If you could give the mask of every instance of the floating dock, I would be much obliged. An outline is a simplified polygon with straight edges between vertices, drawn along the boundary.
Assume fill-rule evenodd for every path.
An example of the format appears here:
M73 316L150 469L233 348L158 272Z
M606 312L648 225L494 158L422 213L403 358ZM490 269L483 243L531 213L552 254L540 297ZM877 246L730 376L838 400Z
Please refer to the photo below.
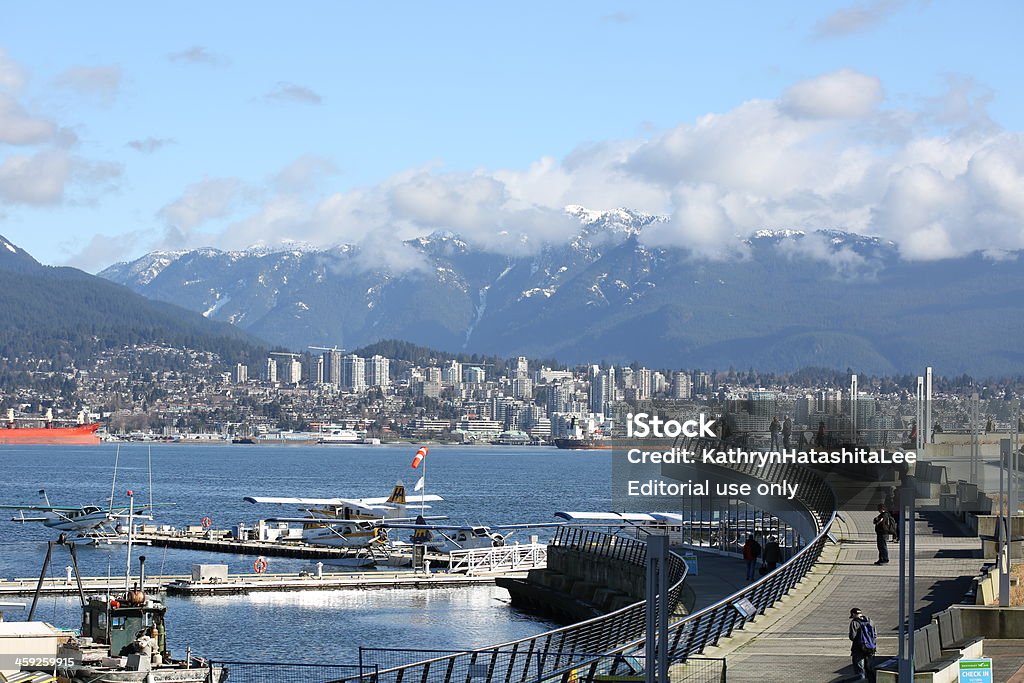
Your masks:
M194 565L191 575L155 575L145 577L145 592L189 596L239 594L266 591L333 590L404 588L423 589L495 584L497 578L523 578L532 569L544 568L547 563L547 546L540 544L514 544L500 547L458 550L445 555L431 553L427 555L431 567L450 566L448 570L430 572L422 570L335 572L323 572L321 567L316 572L228 574L227 565ZM124 592L124 576L82 577L82 591L87 594L108 594ZM21 578L8 580L0 579L0 597L32 595L36 589L39 578ZM77 583L70 575L44 579L40 591L43 595L74 595L78 593Z
M223 582L199 582L188 580L170 582L164 587L168 595L192 596L204 596L274 591L394 589L398 588L419 589L445 588L495 584L496 576L468 576L464 574L450 574L441 572L428 575L421 572L406 571L402 572L379 572L348 575L301 576L291 575L266 575L238 576Z
M151 594L165 593L169 595L194 596L245 594L256 592L315 590L352 590L404 588L421 589L458 587L494 584L499 574L469 576L465 574L440 572L428 575L421 572L406 571L402 572L371 572L313 575L306 573L266 574L246 574L232 575L222 581L193 581L191 575L175 575L147 577L144 591ZM124 591L124 577L82 577L83 590L86 595L120 593ZM0 581L0 596L28 596L34 594L39 579L21 578ZM74 581L68 582L63 578L44 580L41 595L77 595L78 587ZM510 572L502 576L523 576L523 572Z

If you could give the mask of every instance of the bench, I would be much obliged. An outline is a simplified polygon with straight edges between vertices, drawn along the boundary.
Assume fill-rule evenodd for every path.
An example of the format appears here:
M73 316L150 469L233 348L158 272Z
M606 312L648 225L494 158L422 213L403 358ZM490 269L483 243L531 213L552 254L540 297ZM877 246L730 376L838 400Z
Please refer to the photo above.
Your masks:
M938 626L941 650L944 654L953 655L968 659L980 658L983 654L983 638L975 637L965 637L963 629L960 609L950 608L935 615L934 623Z
M959 656L944 656L941 647L938 625L933 623L914 631L914 683L957 683L959 676ZM889 658L875 665L876 683L898 683L898 659Z

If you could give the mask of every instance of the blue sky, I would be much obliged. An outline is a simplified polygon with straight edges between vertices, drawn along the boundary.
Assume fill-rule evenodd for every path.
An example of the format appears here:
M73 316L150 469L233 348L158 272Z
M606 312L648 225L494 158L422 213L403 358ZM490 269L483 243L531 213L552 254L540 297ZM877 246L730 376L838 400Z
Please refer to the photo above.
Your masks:
M438 3L179 3L158 8L142 3L23 3L6 5L0 29L0 233L48 264L73 264L91 271L156 248L241 247L298 240L321 245L399 237L452 228L490 250L560 238L569 230L560 209L570 203L601 209L626 206L673 217L652 243L686 245L713 255L723 241L761 227L842 227L894 239L908 258L944 258L979 248L998 254L1024 247L1019 190L1024 190L1019 35L1024 12L1021 4L881 1L861 3L680 3L676 2Z

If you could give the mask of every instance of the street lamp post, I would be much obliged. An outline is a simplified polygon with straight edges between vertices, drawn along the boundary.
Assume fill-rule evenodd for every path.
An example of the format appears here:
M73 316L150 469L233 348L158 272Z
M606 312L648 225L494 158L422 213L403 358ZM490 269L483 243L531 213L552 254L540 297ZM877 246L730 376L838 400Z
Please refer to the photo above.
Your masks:
M915 525L916 505L916 490L914 477L904 474L899 493L898 543L899 547L899 638L898 663L899 681L914 681L914 652L915 648L913 635L915 628L915 584L916 574L915 557L916 535Z

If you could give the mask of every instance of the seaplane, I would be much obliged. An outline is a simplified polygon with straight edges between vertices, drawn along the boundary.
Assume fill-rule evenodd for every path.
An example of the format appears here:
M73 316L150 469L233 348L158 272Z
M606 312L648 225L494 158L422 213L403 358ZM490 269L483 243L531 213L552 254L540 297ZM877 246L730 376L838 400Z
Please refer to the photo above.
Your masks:
M388 497L370 498L324 498L247 496L242 500L255 504L294 505L311 516L304 521L321 519L332 520L376 520L402 518L415 519L410 513L414 508L421 513L431 507L425 503L443 501L442 497L435 495L419 494L407 495L406 488L402 482L397 482Z
M128 511L127 507L102 506L93 504L89 505L67 506L51 505L45 489L40 489L38 493L43 498L45 505L0 505L0 509L17 510L20 514L11 518L12 523L42 523L45 527L66 533L74 533L90 537L101 535L113 537L119 536L115 527L117 522L123 519ZM156 507L162 504L145 504L138 509L146 509ZM26 512L34 512L43 514L32 516L26 515Z
M426 518L419 516L412 524L396 521L384 521L379 525L385 528L413 530L407 542L396 542L396 545L425 545L430 552L447 553L453 550L499 547L506 545L507 540L512 533L526 529L559 527L565 522L545 523L530 523L487 526L481 525L442 525L430 523Z
M442 496L421 494L409 496L403 483L398 482L388 497L370 498L342 498L268 497L252 496L243 498L247 503L259 504L295 505L306 515L301 517L275 517L265 521L301 524L303 531L303 541L311 544L343 548L376 550L378 555L388 552L393 546L383 522L413 522L418 518L410 513L413 508L421 514L431 507L425 503L443 501ZM443 520L448 518L441 516L431 516L431 520Z

